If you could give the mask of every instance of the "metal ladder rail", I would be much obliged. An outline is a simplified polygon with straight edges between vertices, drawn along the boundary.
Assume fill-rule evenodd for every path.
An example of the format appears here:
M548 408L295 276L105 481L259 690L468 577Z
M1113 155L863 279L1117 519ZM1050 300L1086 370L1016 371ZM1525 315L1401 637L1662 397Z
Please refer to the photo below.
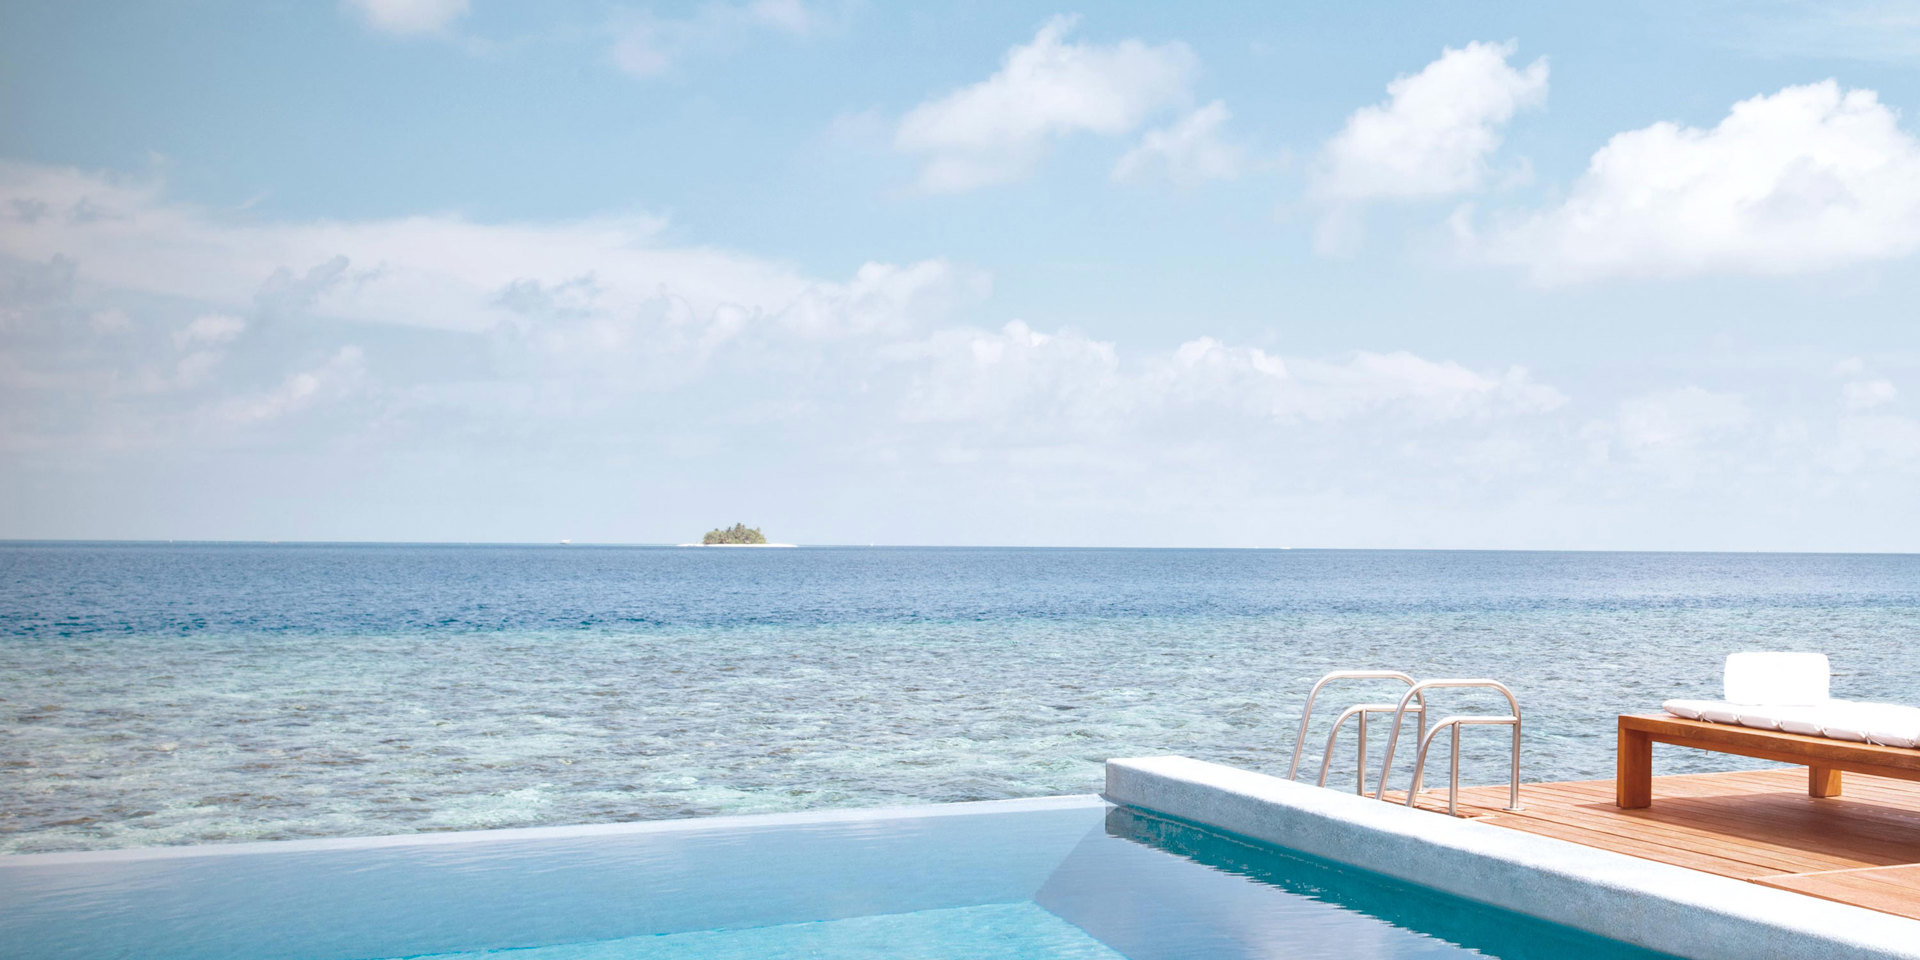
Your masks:
M1366 784L1368 724L1372 716L1390 714L1397 710L1397 704L1387 703L1364 703L1350 706L1338 716L1329 732L1316 785L1325 788L1329 774L1334 751L1340 731L1348 719L1357 715L1360 719L1357 728L1357 759L1356 794L1363 796L1367 793ZM1424 706L1411 711L1420 715L1423 733L1426 728Z
M1403 710L1405 700L1398 704L1358 704L1349 707L1338 716L1329 734L1317 785L1324 787L1329 774L1333 751L1340 729L1351 716L1359 715L1357 793L1365 796L1367 721L1372 714ZM1289 781L1296 778L1317 696L1326 685L1335 680L1358 679L1397 679L1413 688L1418 688L1418 681L1404 672L1381 670L1349 670L1331 672L1321 677L1311 689L1303 709L1300 727L1288 774ZM1420 705L1413 712L1420 714L1422 736L1426 733L1426 705L1423 693L1418 698ZM1394 736L1399 736L1397 723Z
M1413 807L1420 791L1427 753L1435 736L1444 728L1451 730L1451 747L1448 813L1456 816L1459 773L1459 728L1464 725L1508 725L1512 727L1510 766L1510 801L1507 811L1521 811L1520 794L1521 713L1516 697L1503 683L1487 678L1467 679L1439 679L1418 682L1403 697L1396 712L1392 737L1388 742L1375 799L1383 799L1390 778L1394 753L1403 719L1411 702L1418 696L1421 705L1415 712L1422 713L1422 723L1425 728L1427 706L1422 695L1426 689L1445 688L1479 688L1496 690L1504 696L1513 712L1506 716L1483 716L1465 715L1448 717L1423 730L1406 806Z

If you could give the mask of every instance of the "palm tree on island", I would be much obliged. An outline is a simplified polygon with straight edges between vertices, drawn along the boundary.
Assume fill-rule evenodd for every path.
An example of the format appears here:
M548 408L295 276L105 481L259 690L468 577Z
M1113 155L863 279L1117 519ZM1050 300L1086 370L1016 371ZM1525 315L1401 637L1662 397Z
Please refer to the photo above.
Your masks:
M703 545L765 545L767 541L759 528L748 528L742 523L737 523L730 528L720 528L708 531L702 541Z

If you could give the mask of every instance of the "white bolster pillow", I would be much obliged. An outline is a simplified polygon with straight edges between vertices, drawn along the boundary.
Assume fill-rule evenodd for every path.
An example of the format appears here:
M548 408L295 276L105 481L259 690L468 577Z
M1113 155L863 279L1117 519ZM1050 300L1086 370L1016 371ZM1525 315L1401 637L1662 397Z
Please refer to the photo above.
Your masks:
M1724 680L1724 700L1736 704L1773 705L1807 705L1823 703L1830 699L1830 664L1826 655L1818 653L1780 652L1741 652L1729 655L1726 661Z

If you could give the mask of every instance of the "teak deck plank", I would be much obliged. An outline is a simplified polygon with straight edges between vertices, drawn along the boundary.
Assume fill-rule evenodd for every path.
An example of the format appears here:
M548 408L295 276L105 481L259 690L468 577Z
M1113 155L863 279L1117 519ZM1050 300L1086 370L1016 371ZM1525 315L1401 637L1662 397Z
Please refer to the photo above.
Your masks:
M1809 874L1776 876L1756 878L1755 882L1831 900L1863 906L1920 920L1920 863L1907 865Z
M1784 873L1920 862L1920 835L1910 817L1873 803L1821 807L1805 796L1776 794L1707 798L1668 798L1651 810L1618 811L1609 800L1578 802L1563 809L1564 797L1547 794L1541 816L1576 819L1600 831L1635 836L1656 836L1676 842L1689 842L1697 838L1720 844L1736 838L1743 850L1766 857L1755 862L1780 862Z
M1523 810L1517 813L1477 805L1462 812L1500 825L1579 838L1585 835L1605 835L1608 848L1644 856L1640 848L1706 854L1734 866L1723 868L1701 867L1717 873L1745 878L1758 872L1791 873L1911 862L1872 854L1873 848L1849 844L1849 850L1812 853L1791 842L1745 836L1737 847L1726 844L1710 822L1691 823L1671 810L1663 817L1614 816L1610 799L1601 805L1551 795L1545 790L1529 789ZM1423 809L1444 810L1444 797L1423 795L1420 805ZM1913 860L1920 860L1919 847Z
M1590 846L1600 847L1617 852L1738 879L1745 879L1748 875L1765 872L1765 868L1753 863L1667 845L1651 840L1643 841L1632 838L1610 837L1604 844L1595 842L1590 832L1549 821L1527 817L1503 818L1495 817L1484 821L1494 825Z
M1723 836L1705 828L1690 828L1670 822L1609 820L1582 813L1570 815L1549 807L1535 813L1518 815L1558 823L1573 829L1614 838L1616 844L1634 841L1710 854L1720 858L1751 865L1743 874L1750 877L1757 869L1779 873L1795 873L1885 865L1912 861L1864 856L1853 851L1813 853L1790 844L1745 837L1736 845L1725 842Z
M1637 856L1677 863L1682 858L1702 861L1679 864L1741 879L1760 874L1792 873L1852 868L1904 861L1815 854L1791 846L1748 840L1737 845L1728 845L1711 829L1693 829L1659 821L1595 815L1576 806L1561 806L1548 800L1529 799L1521 813L1479 809L1461 811L1487 823L1550 835ZM1424 809L1444 811L1444 799L1423 797L1420 806Z
M1540 835L1872 909L1920 919L1920 783L1850 773L1839 797L1810 797L1805 767L1779 769L1657 777L1652 781L1656 802L1649 808L1618 808L1611 780L1522 784L1522 811L1506 812L1506 785L1462 788L1459 813L1493 826ZM1418 798L1419 808L1445 812L1445 791L1429 789Z

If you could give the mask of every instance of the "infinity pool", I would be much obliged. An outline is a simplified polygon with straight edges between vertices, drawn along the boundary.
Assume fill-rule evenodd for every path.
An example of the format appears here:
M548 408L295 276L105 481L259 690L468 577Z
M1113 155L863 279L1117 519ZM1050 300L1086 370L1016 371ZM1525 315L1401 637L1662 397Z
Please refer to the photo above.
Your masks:
M891 809L362 839L0 857L0 943L11 958L139 957L154 960L367 960L408 957L538 960L846 958L1162 960L1166 958L1650 958L1647 951L1084 797Z

